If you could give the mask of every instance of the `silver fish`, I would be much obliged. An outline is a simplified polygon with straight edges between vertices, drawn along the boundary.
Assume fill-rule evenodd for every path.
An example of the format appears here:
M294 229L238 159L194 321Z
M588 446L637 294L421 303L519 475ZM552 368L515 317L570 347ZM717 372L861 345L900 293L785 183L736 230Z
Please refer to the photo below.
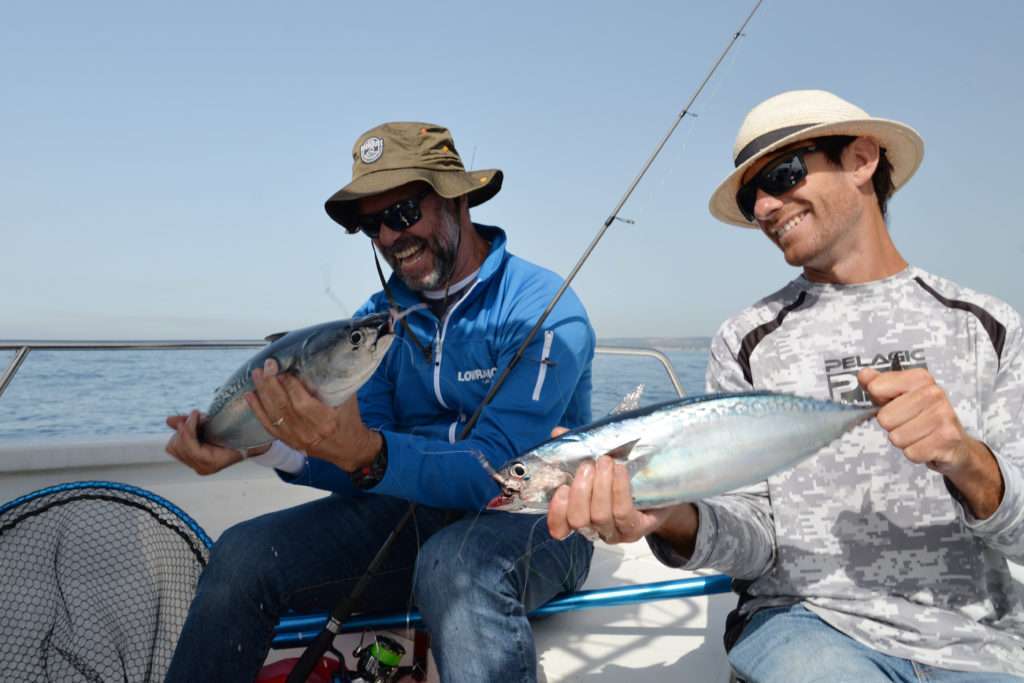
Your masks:
M488 509L522 512L545 511L556 488L571 483L578 466L585 460L607 454L627 465L635 504L638 509L650 509L706 498L761 481L802 461L875 414L877 409L771 392L750 392L733 394L713 394L683 398L611 416L563 434L532 449L495 472L481 456L480 460L503 489L488 505Z
M217 390L205 417L199 426L200 441L230 448L243 449L270 443L273 439L264 429L244 399L244 394L253 390L252 370L263 367L265 360L272 358L277 362L280 372L294 373L312 393L331 406L338 406L353 395L373 374L389 348L394 338L388 312L355 319L334 321L268 337L270 343L243 365Z

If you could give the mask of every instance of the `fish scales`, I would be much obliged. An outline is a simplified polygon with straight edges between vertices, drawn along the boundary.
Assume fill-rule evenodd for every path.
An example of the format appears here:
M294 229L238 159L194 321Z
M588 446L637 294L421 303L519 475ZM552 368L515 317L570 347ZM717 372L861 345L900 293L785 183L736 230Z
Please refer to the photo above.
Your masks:
M642 509L661 507L716 495L761 481L807 458L855 426L873 416L877 409L771 392L749 392L737 394L712 394L675 400L608 417L545 442L505 466L495 476L504 492L488 505L493 509L532 511L543 510L559 485L570 482L580 462L613 452L628 468L635 504Z

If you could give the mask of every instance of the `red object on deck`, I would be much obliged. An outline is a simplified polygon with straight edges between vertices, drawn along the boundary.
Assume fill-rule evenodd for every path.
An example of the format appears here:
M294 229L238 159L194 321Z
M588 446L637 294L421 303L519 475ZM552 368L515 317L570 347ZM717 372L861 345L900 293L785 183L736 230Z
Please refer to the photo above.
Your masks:
M281 660L263 667L255 680L255 683L285 683L290 673L299 660L297 657ZM307 679L307 683L331 683L333 677L342 670L341 663L336 659L326 656L321 658Z

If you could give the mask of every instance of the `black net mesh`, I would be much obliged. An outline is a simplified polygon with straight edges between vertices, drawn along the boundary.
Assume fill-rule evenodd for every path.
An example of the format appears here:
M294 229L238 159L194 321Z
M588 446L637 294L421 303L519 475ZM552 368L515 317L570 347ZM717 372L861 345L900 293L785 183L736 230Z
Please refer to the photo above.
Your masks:
M0 506L0 681L163 681L199 576L207 560L209 539L190 518L165 500L141 489L102 481L52 487Z

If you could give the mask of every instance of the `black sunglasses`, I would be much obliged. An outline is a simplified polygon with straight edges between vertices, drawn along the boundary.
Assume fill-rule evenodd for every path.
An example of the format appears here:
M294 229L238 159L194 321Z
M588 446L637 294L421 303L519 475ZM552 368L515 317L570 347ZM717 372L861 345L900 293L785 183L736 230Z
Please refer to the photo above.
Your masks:
M803 156L819 150L814 144L804 147L788 151L764 167L750 180L742 185L736 195L736 201L741 212L748 221L755 222L754 210L758 188L773 196L780 196L799 184L807 176L807 168Z
M379 235L382 223L392 230L400 232L410 228L422 218L421 203L432 191L429 187L417 196L404 199L376 213L358 216L357 221L358 229L372 239L376 239Z

